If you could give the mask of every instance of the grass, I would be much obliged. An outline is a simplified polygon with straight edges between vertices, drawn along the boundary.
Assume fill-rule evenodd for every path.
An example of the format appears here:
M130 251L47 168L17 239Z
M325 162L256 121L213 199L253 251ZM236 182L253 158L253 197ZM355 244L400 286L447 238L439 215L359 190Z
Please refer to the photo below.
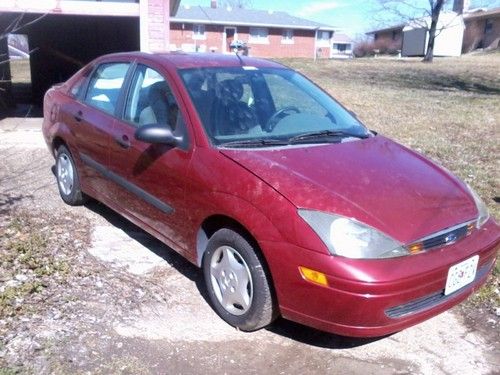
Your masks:
M12 317L22 313L27 306L21 302L34 295L42 292L47 285L47 279L55 275L59 276L69 274L70 266L67 261L58 259L52 251L51 241L46 227L32 218L26 213L22 213L13 216L6 227L0 229L0 273L5 280L21 280L11 285L5 284L0 290L0 319L7 317Z
M11 60L10 64L12 80L13 83L20 83L27 84L31 83L30 63L28 59L21 59L17 60Z
M500 52L481 55L470 55L459 58L436 59L433 64L425 64L418 60L376 59L357 59L350 61L321 60L314 62L309 60L285 59L281 62L301 72L324 88L348 108L357 113L359 117L368 127L420 152L447 168L471 185L480 195L497 221L500 217L499 191L500 119ZM496 307L500 306L500 262L497 261L494 272L487 285L476 294L474 299Z

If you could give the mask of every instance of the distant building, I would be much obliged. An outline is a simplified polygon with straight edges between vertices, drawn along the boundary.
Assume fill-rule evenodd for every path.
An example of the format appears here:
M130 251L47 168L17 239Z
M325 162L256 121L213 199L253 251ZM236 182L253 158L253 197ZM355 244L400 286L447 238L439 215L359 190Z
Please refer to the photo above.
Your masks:
M438 34L436 38L435 56L458 56L462 53L470 52L478 48L495 49L500 46L500 8L488 9L478 9L468 10L467 1L457 0L454 7L459 12L442 12L440 19L440 27L438 24ZM425 55L428 36L428 27L422 27L426 23L430 23L429 19L423 18L417 21L376 30L370 32L366 34L372 37L375 45L385 46L402 51L402 56L421 56ZM464 3L466 7L461 10L459 3Z
M441 12L437 26L437 33L434 42L434 56L453 57L461 56L463 36L465 28L463 18L454 12ZM431 18L427 17L411 22L403 28L403 35L401 52L402 56L425 56L427 51Z
M495 49L499 48L500 44L500 8L494 8L496 9L486 10L481 9L471 11L465 14L464 15L465 29L463 47L463 52L469 52L478 48Z
M388 49L397 50L401 50L403 41L403 28L407 25L403 24L393 26L389 27L368 32L369 33L365 34L372 38L376 48L379 46L383 46Z
M232 42L238 40L247 44L250 55L261 57L318 57L327 58L331 57L334 27L292 16L285 12L223 7L219 7L216 1L212 0L210 7L196 6L181 6L175 17L171 17L170 24L170 49L175 50L228 53Z
M332 39L332 47L330 55L331 58L353 58L353 42L351 38L347 35L342 33L335 32Z

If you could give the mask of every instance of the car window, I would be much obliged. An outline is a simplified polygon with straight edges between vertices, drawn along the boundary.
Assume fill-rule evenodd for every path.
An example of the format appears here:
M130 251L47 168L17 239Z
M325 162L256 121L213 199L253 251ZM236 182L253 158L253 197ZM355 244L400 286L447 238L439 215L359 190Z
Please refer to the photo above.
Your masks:
M81 98L83 94L83 90L85 86L84 84L88 75L87 76L83 76L71 87L70 92L71 95L76 98Z
M107 63L99 66L92 76L89 85L85 98L85 102L108 113L113 114L115 110L121 89L123 85L129 67L129 63Z
M138 65L133 77L131 87L127 97L125 109L124 119L129 122L137 126L149 124L162 124L169 125L174 131L182 120L177 102L168 83L160 73L149 67L142 65Z
M287 107L295 107L303 113L305 112L323 117L327 115L327 110L311 97L304 95L300 88L284 77L276 74L265 74L264 77L273 99L276 110L280 110Z
M237 142L242 140L246 141L271 139L285 144L300 135L316 133L342 132L361 139L367 136L367 129L354 117L339 104L311 82L298 73L286 68L260 68L244 66L245 67L216 67L181 69L179 72L197 110L200 119L212 142L217 145ZM253 145L259 142L248 142ZM317 142L314 138L311 142Z

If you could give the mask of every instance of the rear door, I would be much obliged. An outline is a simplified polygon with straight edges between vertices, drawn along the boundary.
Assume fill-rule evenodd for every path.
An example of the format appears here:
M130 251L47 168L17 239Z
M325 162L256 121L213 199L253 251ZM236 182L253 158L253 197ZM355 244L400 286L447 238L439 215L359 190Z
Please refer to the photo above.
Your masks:
M105 173L109 163L109 148L111 141L111 133L119 100L130 66L129 62L106 62L97 66L90 77L88 85L82 101L78 103L72 110L71 116L74 124L73 128L78 156L83 163L82 175L85 190L91 190L97 197L110 195L110 182Z
M183 110L177 95L165 74L161 74L159 70L139 63L133 73L124 105L122 121L116 121L112 130L112 142L110 146L110 168L120 189L114 195L114 199L118 200L122 208L158 233L175 248L186 248L182 241L187 207L185 196L187 173L192 154L192 146ZM183 143L176 147L160 144L150 144L135 139L134 134L137 129L145 124L159 124L166 127L170 127L175 135L183 138Z

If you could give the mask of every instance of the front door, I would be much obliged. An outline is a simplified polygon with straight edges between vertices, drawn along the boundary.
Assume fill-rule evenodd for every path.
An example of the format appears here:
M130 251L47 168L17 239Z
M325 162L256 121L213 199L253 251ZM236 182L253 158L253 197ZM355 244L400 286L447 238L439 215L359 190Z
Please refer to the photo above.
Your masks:
M232 52L231 45L231 43L235 40L237 35L236 32L236 28L234 27L225 27L224 29L225 43L225 47L223 50L226 52Z
M139 63L134 72L125 104L123 119L115 122L112 132L113 141L110 147L110 169L120 188L114 198L123 209L162 236L167 242L172 241L171 246L186 248L179 236L183 231L186 208L185 191L186 179L191 153L186 126L173 92L167 80L156 70ZM184 142L177 147L161 144L150 144L135 139L134 134L138 127L149 124L157 124L171 128L175 136L183 136Z
M104 63L97 67L90 78L87 91L82 101L69 103L63 110L71 121L74 137L79 155L73 157L79 157L83 163L83 168L81 172L85 190L92 190L95 195L99 196L103 195L107 196L112 186L103 172L108 164L109 154L110 134L115 120L114 116L119 96L127 74L130 64L122 62Z

